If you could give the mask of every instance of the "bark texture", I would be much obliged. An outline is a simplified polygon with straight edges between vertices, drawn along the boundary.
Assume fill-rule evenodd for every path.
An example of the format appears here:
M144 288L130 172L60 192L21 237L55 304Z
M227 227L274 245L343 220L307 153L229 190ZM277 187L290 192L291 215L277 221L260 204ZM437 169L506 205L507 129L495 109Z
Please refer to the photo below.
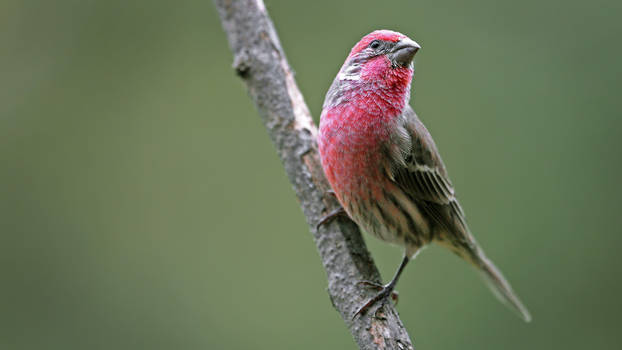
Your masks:
M366 314L351 318L357 309L377 292L359 285L358 281L367 280L380 282L380 275L367 249L357 225L346 217L339 217L316 230L316 225L322 217L339 206L334 197L326 192L331 188L324 176L317 150L316 139L317 131L302 95L297 86L273 25L269 17L262 0L214 0L230 45L234 55L233 66L237 74L244 82L282 162L309 225L327 275L330 300L343 319L360 349L413 349L411 341L393 305L389 302L372 307ZM322 347L330 347L330 344L317 344Z

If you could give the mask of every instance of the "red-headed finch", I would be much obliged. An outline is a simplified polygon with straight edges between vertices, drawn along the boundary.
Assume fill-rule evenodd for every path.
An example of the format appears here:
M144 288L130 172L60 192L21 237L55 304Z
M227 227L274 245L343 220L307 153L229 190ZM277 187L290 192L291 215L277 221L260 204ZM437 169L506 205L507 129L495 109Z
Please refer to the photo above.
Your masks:
M379 30L366 35L354 46L327 93L320 120L319 148L323 169L338 200L349 217L369 233L382 240L404 246L405 250L404 258L391 282L383 286L379 294L360 308L355 316L391 294L406 264L428 243L435 242L446 247L476 267L482 273L497 296L514 310L526 321L530 320L530 315L501 273L485 255L468 229L464 215L436 146L430 134L409 105L410 87L414 72L413 58L421 46L403 34L386 30Z

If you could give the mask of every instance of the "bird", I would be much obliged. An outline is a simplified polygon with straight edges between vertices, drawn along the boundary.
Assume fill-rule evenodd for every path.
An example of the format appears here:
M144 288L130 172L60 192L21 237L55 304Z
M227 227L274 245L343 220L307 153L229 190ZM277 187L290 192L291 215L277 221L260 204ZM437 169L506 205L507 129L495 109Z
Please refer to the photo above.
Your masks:
M323 170L341 207L327 215L318 223L318 227L341 213L345 213L365 231L381 240L404 247L404 256L392 280L387 285L376 285L379 293L358 309L353 317L364 313L373 305L391 295L406 265L428 244L434 243L445 247L475 267L482 275L496 296L528 323L532 317L500 271L486 255L469 230L464 213L432 136L409 104L414 73L414 56L422 48L419 44L405 35L392 30L376 30L366 35L353 47L327 92L321 113L318 137L318 147Z

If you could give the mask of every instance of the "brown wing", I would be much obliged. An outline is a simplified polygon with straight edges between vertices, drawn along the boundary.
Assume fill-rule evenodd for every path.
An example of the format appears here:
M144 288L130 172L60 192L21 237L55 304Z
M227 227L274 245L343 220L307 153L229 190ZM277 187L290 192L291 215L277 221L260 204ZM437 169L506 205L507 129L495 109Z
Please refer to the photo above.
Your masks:
M402 149L399 154L403 159L396 159L398 152L393 152L393 158L391 166L392 178L399 187L421 205L428 214L440 225L451 232L456 233L456 230L464 232L468 231L463 211L455 196L454 189L449 179L444 165L432 137L410 106L407 106L401 118L401 125L403 129L398 134L408 135L410 142L397 142ZM403 149L406 144L410 149Z
M437 224L449 235L437 237L441 243L480 269L495 294L505 303L518 313L528 323L531 317L528 311L513 291L510 285L501 273L485 255L483 251L477 244L467 227L464 214L455 196L453 187L449 179L444 165L432 138L428 131L418 118L412 109L408 106L400 120L401 125L398 129L397 136L393 141L390 156L391 162L388 166L390 178Z

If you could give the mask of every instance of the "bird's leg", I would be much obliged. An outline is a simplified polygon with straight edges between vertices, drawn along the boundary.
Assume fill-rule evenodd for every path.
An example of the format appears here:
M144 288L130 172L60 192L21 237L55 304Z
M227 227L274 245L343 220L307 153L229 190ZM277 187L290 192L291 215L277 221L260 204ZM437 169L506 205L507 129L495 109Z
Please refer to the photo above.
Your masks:
M325 216L318 222L316 226L316 231L322 225L332 220L336 217L342 215L346 215L347 217L347 214L343 208L344 207L339 206L339 207L333 210Z
M354 318L358 315L363 313L373 305L379 301L385 299L387 296L392 295L394 289L396 285L403 270L409 261L411 259L405 254L404 257L393 278L387 285L382 286L379 293L356 311L352 318ZM374 282L363 281L361 283L380 287Z

